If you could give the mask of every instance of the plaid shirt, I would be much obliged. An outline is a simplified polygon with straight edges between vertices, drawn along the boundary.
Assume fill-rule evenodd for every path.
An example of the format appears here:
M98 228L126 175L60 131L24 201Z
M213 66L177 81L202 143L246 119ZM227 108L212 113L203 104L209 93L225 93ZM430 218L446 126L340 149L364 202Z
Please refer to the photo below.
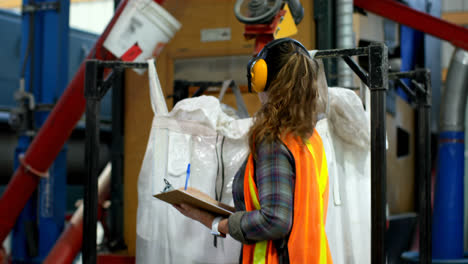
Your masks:
M233 195L236 211L229 219L229 225L230 235L241 242L247 244L256 243L257 241L282 239L288 236L292 227L293 221L293 210L295 175L295 164L293 156L282 142L278 140L270 143L263 142L256 145L257 157L254 163L255 169L255 180L259 195L259 201L262 209L248 212L245 211L244 192L244 176L246 161L241 167L234 178L233 187Z

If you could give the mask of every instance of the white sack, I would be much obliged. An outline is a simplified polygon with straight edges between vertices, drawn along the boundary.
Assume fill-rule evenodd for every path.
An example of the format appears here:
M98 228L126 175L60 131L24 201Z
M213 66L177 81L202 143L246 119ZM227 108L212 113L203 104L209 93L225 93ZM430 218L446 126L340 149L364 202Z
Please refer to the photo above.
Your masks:
M316 128L322 138L328 163L330 192L326 225L326 232L334 264L363 264L370 263L371 215L370 201L371 196L370 161L370 127L369 118L363 108L360 98L352 90L341 88L330 88L328 92L329 96L329 110L328 119L319 120Z
M186 99L179 102L170 113L166 114L155 113L145 155L138 181L138 199L136 258L137 263L238 263L241 244L230 237L223 239L217 238L217 249L213 245L213 237L208 229L199 223L184 216L170 205L151 196L164 190L164 179L168 180L176 189L185 186L187 164L191 163L191 174L188 186L196 188L215 198L215 184L220 191L222 183L222 168L224 163L224 188L222 202L233 206L232 195L232 179L249 152L246 136L251 123L251 119L236 120L223 113L218 99L210 96L202 96L196 98ZM153 83L150 87L152 105L161 100L161 91L155 91L159 86ZM153 110L158 111L161 107L153 105ZM223 163L221 163L221 148L222 154Z

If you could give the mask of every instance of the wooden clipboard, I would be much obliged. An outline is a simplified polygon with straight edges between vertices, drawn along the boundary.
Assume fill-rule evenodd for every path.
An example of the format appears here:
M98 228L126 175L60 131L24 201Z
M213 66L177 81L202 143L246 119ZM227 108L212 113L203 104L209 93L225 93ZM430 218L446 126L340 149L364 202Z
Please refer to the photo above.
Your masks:
M196 189L192 188L188 188L187 190L183 190L183 188L169 191L154 195L153 196L159 199L168 203L177 205L183 203L188 204L220 216L228 216L235 212L235 208L217 201L213 199L206 194Z

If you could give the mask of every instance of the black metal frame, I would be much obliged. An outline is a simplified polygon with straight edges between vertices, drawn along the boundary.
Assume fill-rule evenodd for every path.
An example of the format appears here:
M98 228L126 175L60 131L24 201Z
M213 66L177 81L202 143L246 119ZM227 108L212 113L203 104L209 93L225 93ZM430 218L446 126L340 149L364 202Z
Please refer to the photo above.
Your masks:
M421 70L405 73L388 73L388 54L387 47L382 43L375 43L365 47L350 49L318 50L314 58L320 59L341 57L370 89L371 93L371 218L371 262L377 264L385 263L386 198L386 129L385 125L386 101L386 92L388 85L388 79L414 78L425 84L425 89L416 89L415 93L418 110L418 123L420 128L418 136L418 148L424 155L425 159L419 159L420 174L420 181L423 186L423 190L420 194L421 207L420 211L421 231L421 255L422 263L430 263L431 216L430 211L430 135L429 127L430 95L430 72ZM115 61L110 62L94 60L89 60L86 64L85 91L86 103L86 165L87 173L84 202L83 257L84 263L96 263L96 227L98 203L97 198L97 181L99 149L99 105L102 98L111 86L109 80L113 78L111 74L107 79L103 80L103 68L110 68L120 70L127 68L146 68L148 63L130 63ZM369 74L360 68L354 61L349 58L353 56L367 56L369 61Z
M385 241L386 219L386 137L385 116L386 110L385 101L386 91L388 88L388 54L387 47L382 43L374 43L366 47L362 47L350 49L318 50L314 58L320 59L342 57L345 61L357 75L369 88L371 92L371 216L371 263L380 264L385 262ZM367 73L357 65L354 61L349 58L352 56L367 56L369 61L369 73Z
M201 95L210 87L222 86L224 82L218 81L220 82L206 81L194 81L178 80L174 80L174 92L172 95L168 96L168 98L172 97L173 99L173 106L175 106L177 102L184 99L189 97L189 87L192 86L199 87L196 92L192 95L192 97L196 97Z
M315 58L319 59L341 57L356 74L371 90L371 210L372 216L371 227L371 263L386 263L385 246L386 214L386 140L385 115L386 109L385 100L389 80L395 80L409 95L413 100L418 113L417 122L418 131L417 138L417 153L421 158L416 158L417 180L420 184L419 199L420 251L420 263L431 263L431 237L432 233L431 224L431 174L430 123L431 89L430 70L422 69L406 72L388 73L388 57L387 47L381 43L374 43L369 46L352 49L324 50L317 51ZM369 73L365 72L350 56L368 56L369 62ZM406 78L412 79L414 84L414 91L400 80Z
M410 97L413 102L413 106L417 112L417 121L416 168L417 182L419 183L418 200L419 204L418 209L419 231L420 263L432 263L432 224L431 201L431 136L430 127L431 119L430 115L431 109L431 82L430 71L427 69L419 69L414 71L393 73L389 73L389 79L395 81ZM401 79L411 79L414 89L411 88L401 81Z
M110 198L111 203L108 209L108 217L106 217L106 224L110 224L108 228L109 232L107 243L106 242L108 248L111 252L128 249L123 238L124 226L123 192L124 168L124 107L125 103L124 92L124 82L125 76L123 70L118 69L113 72L116 74L111 85L112 87L112 122L111 145L111 160L112 168L110 193L112 194Z
M318 50L322 50L334 48L336 41L336 36L335 31L336 25L336 1L324 0L313 0L314 8L314 16L316 28L316 47ZM336 60L328 60L323 62L327 78L327 82L329 86L337 86L337 75L336 73L337 69Z
M99 125L100 101L115 82L115 80L121 77L124 69L129 68L148 68L148 63L132 63L116 61L100 61L95 59L86 61L85 82L85 86L84 95L86 99L86 137L85 156L86 176L84 192L84 219L82 249L83 257L83 263L96 263L97 259L96 248L96 232L98 213L98 176L99 146L100 142L99 133ZM104 81L103 77L105 68L113 70ZM112 160L121 160L122 157L119 155ZM113 171L118 168L113 167Z

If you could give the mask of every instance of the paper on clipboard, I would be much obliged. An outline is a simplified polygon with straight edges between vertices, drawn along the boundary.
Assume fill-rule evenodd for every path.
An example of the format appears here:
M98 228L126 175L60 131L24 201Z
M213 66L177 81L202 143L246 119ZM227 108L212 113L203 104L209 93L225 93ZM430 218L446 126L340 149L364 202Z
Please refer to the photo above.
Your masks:
M212 198L197 189L191 188L184 190L182 188L169 191L154 195L153 196L161 200L174 205L185 203L212 213L218 215L224 216L228 216L235 212L235 208L212 199Z

